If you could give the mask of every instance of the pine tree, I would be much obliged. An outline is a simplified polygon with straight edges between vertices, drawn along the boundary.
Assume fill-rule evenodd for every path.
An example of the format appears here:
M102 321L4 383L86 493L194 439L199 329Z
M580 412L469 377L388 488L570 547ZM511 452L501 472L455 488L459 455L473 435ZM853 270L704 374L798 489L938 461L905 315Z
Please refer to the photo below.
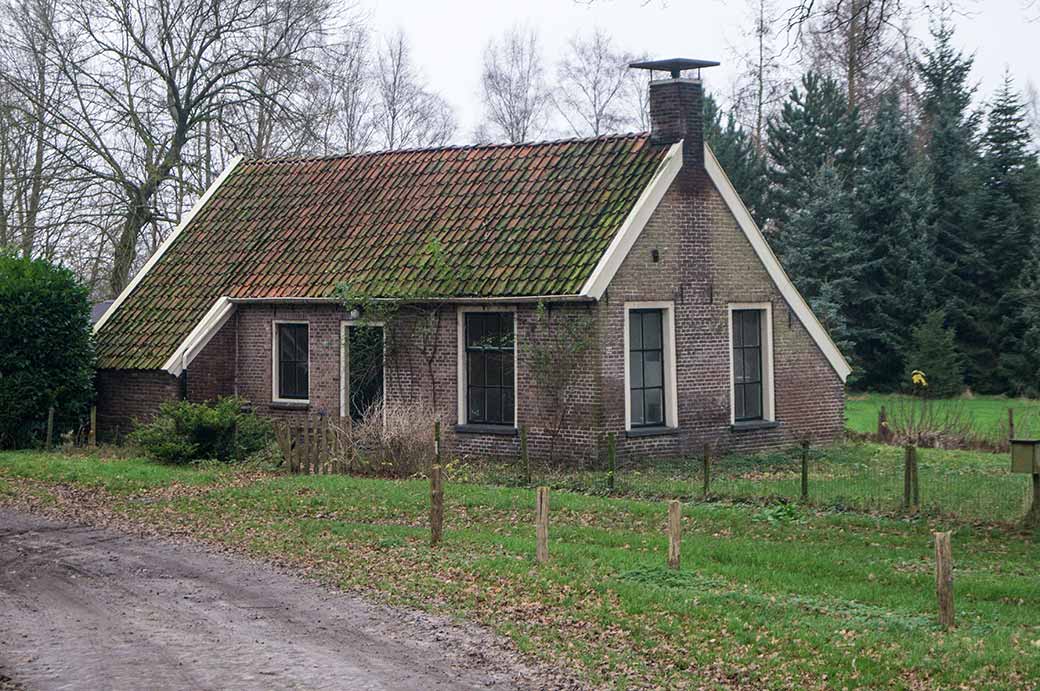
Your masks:
M704 95L704 123L706 140L755 220L760 226L764 221L763 213L766 203L765 198L768 185L765 162L758 150L751 135L738 125L732 111L726 113L725 117L712 96Z
M945 20L932 28L933 47L924 51L924 59L918 62L918 73L923 85L921 99L922 123L927 179L932 192L930 225L933 235L931 242L934 260L930 283L936 302L945 308L947 319L956 333L959 346L968 359L967 382L974 387L987 357L994 357L987 347L989 325L977 321L976 302L993 297L978 295L978 280L990 271L984 266L976 205L979 182L979 159L976 153L979 116L970 110L974 89L968 82L974 59L953 48L953 29Z
M856 231L851 208L851 200L844 188L844 182L833 165L825 163L812 179L805 205L791 215L785 227L786 269L792 280L826 327L837 345L847 354L854 353L855 345L849 326L848 312L855 287L860 280Z
M909 383L911 372L918 370L924 371L928 384L925 395L932 398L942 398L956 396L963 392L964 384L964 362L958 347L954 330L946 326L944 310L934 310L928 314L922 322L913 327L908 351L906 357L906 368L904 374L904 381Z
M1023 105L1011 82L1010 75L1005 75L1004 82L996 94L988 114L986 131L983 137L983 160L984 184L980 187L977 208L983 240L981 251L984 267L990 271L982 278L980 289L993 293L993 300L982 302L977 306L978 317L990 325L988 347L989 353L999 353L999 359L987 358L977 369L977 386L981 391L1002 392L1017 389L1023 385L1023 367L1026 377L1033 368L1031 362L1040 359L1040 353L1028 350L1023 341L1028 324L1023 320L1022 305L1015 291L1023 285L1023 271L1029 258L1028 248L1032 248L1040 230L1040 168L1035 155L1029 151L1030 138Z
M787 225L794 214L810 201L818 173L826 165L832 166L847 191L852 185L861 137L857 111L849 111L847 98L836 81L810 72L802 78L801 89L794 87L778 116L771 118L767 125L770 187L767 212L770 240L783 259L787 259L786 242Z
M927 278L931 253L928 248L929 230L927 224L929 191L914 158L910 125L900 106L898 91L891 90L880 98L877 111L865 135L854 197L854 220L856 228L858 280L851 290L851 300L847 310L850 339L856 343L855 359L860 367L855 386L877 390L893 390L899 387L904 353L908 345L908 325L928 309Z

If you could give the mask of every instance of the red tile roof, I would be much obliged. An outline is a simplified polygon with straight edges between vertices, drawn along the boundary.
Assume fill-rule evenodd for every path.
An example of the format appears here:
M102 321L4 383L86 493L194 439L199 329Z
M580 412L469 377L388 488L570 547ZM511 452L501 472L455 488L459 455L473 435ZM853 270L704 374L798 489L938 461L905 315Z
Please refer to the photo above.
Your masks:
M159 369L218 298L328 298L343 282L368 295L390 297L417 294L459 297L512 297L577 295L667 153L667 146L653 144L645 134L511 146L481 146L378 153L319 159L251 160L240 163L100 329L97 336L99 367ZM430 247L439 245L445 263L456 271L453 279L432 267Z

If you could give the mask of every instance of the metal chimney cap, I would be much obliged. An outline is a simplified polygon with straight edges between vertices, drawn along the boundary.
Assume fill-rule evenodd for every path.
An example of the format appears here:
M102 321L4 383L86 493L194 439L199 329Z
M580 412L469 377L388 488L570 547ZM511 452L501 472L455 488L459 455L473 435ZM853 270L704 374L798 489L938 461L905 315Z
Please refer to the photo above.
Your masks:
M683 58L666 59L645 61L637 61L629 64L630 68L651 70L652 71L665 71L670 72L672 79L679 79L682 71L687 70L718 66L720 63L716 61L702 60Z

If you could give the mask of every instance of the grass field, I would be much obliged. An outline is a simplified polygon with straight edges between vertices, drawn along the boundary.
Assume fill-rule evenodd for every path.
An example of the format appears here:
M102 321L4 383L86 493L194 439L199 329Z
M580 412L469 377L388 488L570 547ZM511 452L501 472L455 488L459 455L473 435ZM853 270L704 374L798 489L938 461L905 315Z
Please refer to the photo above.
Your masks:
M97 511L170 532L186 532L291 566L341 586L366 590L390 602L461 615L489 624L538 657L569 666L587 681L616 688L920 688L1027 689L1040 677L1040 584L1036 576L1040 544L1000 528L953 526L958 627L946 634L936 628L931 529L943 526L921 519L899 519L781 506L688 503L683 510L683 569L665 570L665 507L661 502L552 492L549 565L534 565L533 491L466 482L462 470L452 471L447 484L446 540L437 550L427 547L428 484L421 480L393 481L334 476L290 477L246 471L173 469L141 461L112 461L23 453L0 453L0 501L29 501L65 510L63 502L87 503ZM632 478L634 492L647 479Z
M980 437L993 441L1006 439L1008 434L1008 408L1014 409L1017 437L1040 437L1040 400L1030 399L1013 399L997 396L976 396L969 398L934 400L935 407L948 410L967 421ZM890 394L850 394L846 404L847 429L859 433L876 433L878 412L883 404L889 412L906 405L907 397Z

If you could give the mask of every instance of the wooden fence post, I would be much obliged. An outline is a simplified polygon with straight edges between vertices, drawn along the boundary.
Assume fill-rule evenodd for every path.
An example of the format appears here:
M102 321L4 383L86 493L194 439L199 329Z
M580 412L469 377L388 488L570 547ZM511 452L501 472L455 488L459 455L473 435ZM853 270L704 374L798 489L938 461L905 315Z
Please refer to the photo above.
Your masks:
M607 485L610 492L614 492L615 484L616 460L616 440L614 432L609 432L607 439L608 446L607 447L608 472L607 477Z
M521 425L520 430L520 452L522 467L523 477L525 485L530 485L532 481L530 461L528 453L527 438L527 430L526 425Z
M46 432L46 448L51 449L53 445L54 417L54 406L48 408L48 414Z
M810 444L808 440L803 440L801 454L801 501L807 503L809 499L808 457Z
M882 405L878 413L877 432L877 437L880 442L884 442L887 441L888 434L887 415L886 410L884 405Z
M909 510L911 503L911 481L912 445L908 443L904 448L904 493L902 506L904 510Z
M1008 412L1009 437L1009 441L1010 440L1015 438L1015 432L1014 413L1013 408L1008 407Z
M679 500L671 500L668 506L668 535L669 539L668 550L668 566L673 569L680 569L681 522L682 509Z
M536 495L536 560L539 564L547 562L549 557L548 548L549 501L549 489L546 487L538 487Z
M431 546L436 546L442 540L444 509L444 498L442 469L440 465L436 465L432 467L430 476L431 484L431 506L430 513L431 535Z
M97 410L96 406L91 406L90 413L90 426L88 438L88 442L91 447L97 447Z
M912 505L915 512L919 511L920 503L919 481L918 468L918 448L915 446L911 446L911 479Z
M939 622L943 629L947 630L954 625L954 608L953 575L951 536L951 532L934 532L936 563L936 590L939 608Z
M706 499L710 493L710 475L711 449L709 444L705 444L703 448L703 494Z

